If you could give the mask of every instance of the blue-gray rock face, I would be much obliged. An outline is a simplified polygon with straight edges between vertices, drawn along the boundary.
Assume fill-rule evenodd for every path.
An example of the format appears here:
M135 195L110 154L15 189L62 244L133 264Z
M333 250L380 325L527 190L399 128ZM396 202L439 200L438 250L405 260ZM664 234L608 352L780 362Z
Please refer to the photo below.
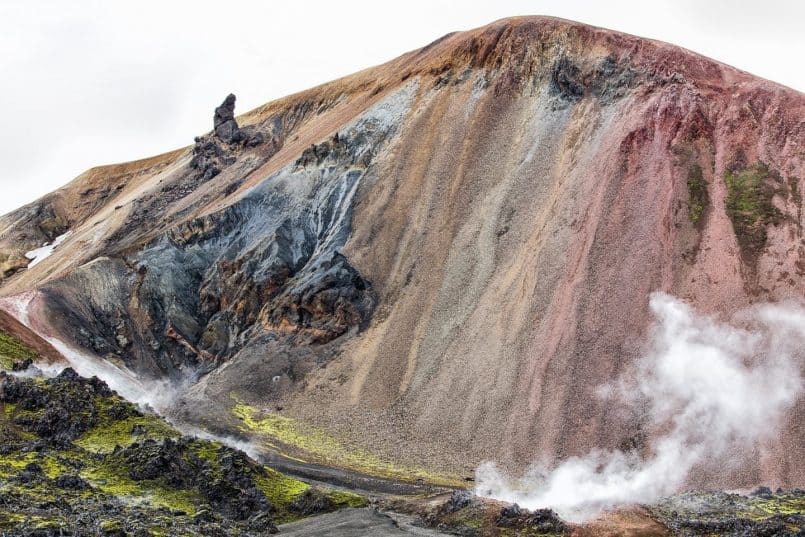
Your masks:
M352 205L361 182L371 173L374 154L383 149L399 127L394 121L388 121L382 105L366 113L342 131L308 148L293 162L268 177L220 211L184 221L137 248L126 250L119 256L100 257L44 289L53 307L67 313L57 317L65 333L77 334L78 343L93 352L124 363L129 368L149 376L185 377L189 371L205 373L240 352L260 355L267 377L300 378L298 354L326 360L327 352L311 352L311 346L327 344L350 330L361 330L370 319L377 301L371 285L340 253L350 234ZM393 106L406 106L408 89L392 100ZM187 185L199 181L191 164L185 175Z

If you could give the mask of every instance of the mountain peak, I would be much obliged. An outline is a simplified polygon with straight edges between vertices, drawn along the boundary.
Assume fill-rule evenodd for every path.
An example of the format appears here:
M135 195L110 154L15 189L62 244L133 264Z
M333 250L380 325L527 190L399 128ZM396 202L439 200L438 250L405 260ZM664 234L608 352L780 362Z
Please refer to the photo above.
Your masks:
M92 359L141 377L175 380L184 401L185 416L246 434L232 407L242 400L303 423L298 430L333 430L398 462L416 460L436 471L468 475L479 461L495 459L514 466L627 446L637 452L651 451L652 427L646 416L615 413L593 391L636 364L652 330L649 297L654 290L685 299L693 308L727 317L758 301L781 302L805 295L805 249L801 248L805 96L672 45L549 17L516 17L445 37L386 63L267 104L234 119L234 97L215 112L214 131L198 137L195 145L143 161L92 170L65 187L0 219L1 305L50 337L66 339ZM736 486L804 481L801 415L784 418L785 441L750 455L738 475L706 474L698 484ZM65 235L49 257L29 268L23 254ZM366 458L331 451L312 453L312 459L353 466Z

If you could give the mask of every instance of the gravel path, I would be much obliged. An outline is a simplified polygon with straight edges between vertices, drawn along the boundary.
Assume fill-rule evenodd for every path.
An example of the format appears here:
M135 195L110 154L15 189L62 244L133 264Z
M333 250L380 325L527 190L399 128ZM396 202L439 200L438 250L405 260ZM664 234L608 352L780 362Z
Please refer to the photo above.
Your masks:
M280 535L284 536L313 537L394 537L415 535L435 537L447 535L435 531L413 526L409 517L395 514L394 518L369 508L348 509L279 526Z

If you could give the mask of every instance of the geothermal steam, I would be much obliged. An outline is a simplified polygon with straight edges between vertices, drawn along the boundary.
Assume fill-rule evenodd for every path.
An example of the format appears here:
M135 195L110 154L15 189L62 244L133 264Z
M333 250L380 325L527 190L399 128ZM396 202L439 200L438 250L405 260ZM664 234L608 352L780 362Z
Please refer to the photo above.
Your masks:
M581 522L617 505L650 502L678 491L696 467L743 446L774 436L784 414L796 401L802 391L801 368L805 338L805 310L793 305L765 305L742 312L734 319L742 328L697 315L683 303L666 294L654 293L649 303L656 318L650 350L627 376L611 386L602 387L599 394L617 403L645 409L647 422L656 433L647 456L618 451L595 451L582 458L570 458L551 470L535 464L522 478L513 479L502 474L493 463L484 463L476 470L477 494L516 503L527 508L551 507L568 520Z
M58 351L78 374L84 377L96 376L104 381L112 389L127 400L145 406L149 406L159 412L165 412L172 404L180 390L189 382L192 375L188 375L183 382L173 382L166 380L153 380L141 379L124 367L119 367L99 357L88 354L75 348L70 344L35 327L31 315L31 305L38 295L35 290L18 295L0 298L0 306L24 325L39 335ZM59 364L35 363L36 368L45 374L51 376L59 373L64 367Z

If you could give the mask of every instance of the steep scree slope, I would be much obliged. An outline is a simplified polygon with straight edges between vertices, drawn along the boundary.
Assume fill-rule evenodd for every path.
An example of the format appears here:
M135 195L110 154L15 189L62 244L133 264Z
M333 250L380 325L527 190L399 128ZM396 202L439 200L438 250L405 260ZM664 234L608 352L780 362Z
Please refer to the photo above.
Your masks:
M31 325L149 378L192 379L179 412L186 418L226 428L244 426L229 411L236 403L283 423L309 424L387 459L457 473L470 471L484 457L522 465L536 458L558 459L599 447L645 448L640 415L620 415L594 396L596 387L616 376L639 355L646 334L648 293L659 289L690 301L699 310L727 315L752 302L800 298L805 290L805 246L802 239L804 95L670 45L551 18L516 18L448 36L390 62L258 108L230 124L231 99L216 112L216 131L197 139L194 146L146 160L90 170L65 187L0 219L1 291L9 305L20 292L38 290L27 311ZM759 446L737 474L711 475L707 484L803 484L803 401L791 413L779 443ZM22 254L71 230L51 256L28 270ZM306 443L297 432L278 439L290 445ZM321 459L332 462L326 441L317 448ZM265 427L264 432L281 436L289 427Z

